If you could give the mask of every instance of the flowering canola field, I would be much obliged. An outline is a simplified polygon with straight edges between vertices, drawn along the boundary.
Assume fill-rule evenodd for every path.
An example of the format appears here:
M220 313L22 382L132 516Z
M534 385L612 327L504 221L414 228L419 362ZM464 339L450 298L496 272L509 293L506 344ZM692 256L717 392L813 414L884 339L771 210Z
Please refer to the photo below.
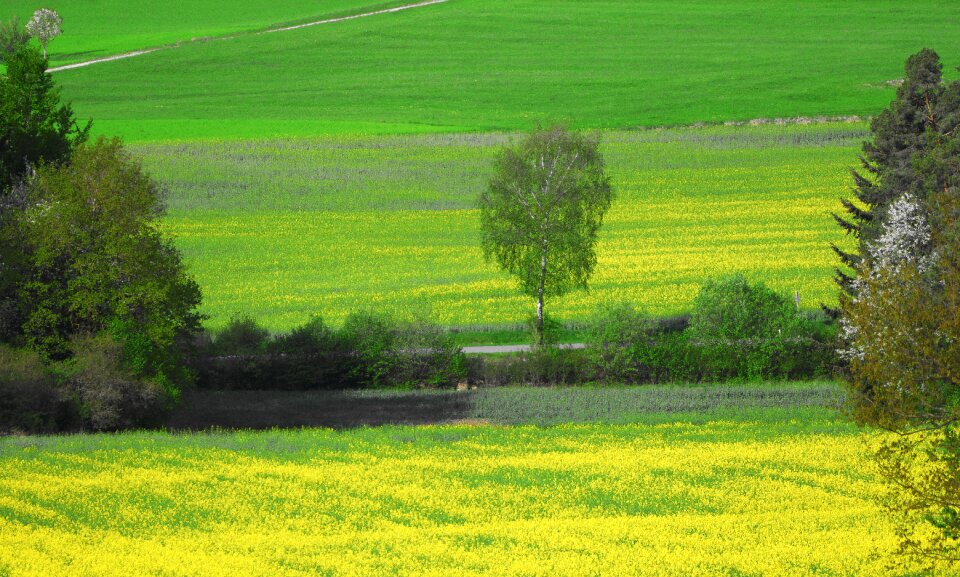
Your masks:
M583 424L548 427L443 425L334 431L316 429L181 435L162 433L0 439L0 574L9 577L171 575L275 576L466 575L512 576L625 575L899 575L910 567L890 568L888 554L896 538L873 501L882 488L870 472L866 451L874 435L823 415L805 420L798 408L796 420L713 419L701 424L674 421L655 424Z
M476 199L490 177L492 157L501 146L518 135L489 133L405 136L337 136L297 139L183 142L134 146L149 171L169 188L169 214L165 221L204 291L204 306L212 327L222 326L234 313L249 314L273 330L288 330L317 313L336 324L350 312L371 308L426 316L445 325L520 324L532 311L532 301L517 292L515 281L481 257ZM831 279L836 261L828 243L849 243L830 216L850 187L849 169L866 134L864 124L832 123L808 126L745 126L602 132L602 149L617 197L599 234L597 268L588 291L548 301L547 310L566 322L588 318L600 303L627 301L654 314L685 313L704 279L740 271L789 295L799 290L804 307L835 302L837 290Z

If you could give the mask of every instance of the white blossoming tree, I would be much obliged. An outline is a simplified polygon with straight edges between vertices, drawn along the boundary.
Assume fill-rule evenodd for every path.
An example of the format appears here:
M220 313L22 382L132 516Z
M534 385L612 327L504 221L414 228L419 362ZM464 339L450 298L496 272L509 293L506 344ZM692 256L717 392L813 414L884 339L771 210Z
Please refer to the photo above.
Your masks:
M52 9L42 8L35 11L32 17L25 27L28 33L39 41L43 50L43 57L47 58L47 45L49 41L62 33L62 19L58 13Z

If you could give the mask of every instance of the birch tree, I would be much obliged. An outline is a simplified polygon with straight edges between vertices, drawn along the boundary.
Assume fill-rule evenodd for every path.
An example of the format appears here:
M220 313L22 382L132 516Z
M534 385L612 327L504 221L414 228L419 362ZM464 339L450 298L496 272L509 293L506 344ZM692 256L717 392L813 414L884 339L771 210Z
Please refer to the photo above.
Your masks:
M568 131L559 126L547 129L537 129L518 144L505 147L496 157L493 176L479 200L481 223L481 245L486 259L495 261L501 268L517 278L521 291L536 300L536 345L544 345L544 298L560 296L576 289L585 289L596 264L595 242L605 214L613 199L613 192L596 139Z

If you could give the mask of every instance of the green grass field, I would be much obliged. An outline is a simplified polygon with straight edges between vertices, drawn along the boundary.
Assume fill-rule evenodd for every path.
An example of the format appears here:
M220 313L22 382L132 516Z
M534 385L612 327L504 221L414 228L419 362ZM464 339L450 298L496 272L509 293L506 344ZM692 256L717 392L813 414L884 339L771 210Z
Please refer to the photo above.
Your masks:
M532 301L519 294L512 279L481 258L475 200L489 177L492 156L499 146L518 135L478 134L382 136L334 136L299 139L216 141L140 144L132 147L155 177L169 186L169 215L164 222L203 288L210 327L221 326L234 313L248 313L275 330L290 329L316 313L337 324L350 311L376 309L424 315L447 325L517 325L533 312ZM716 127L602 132L603 152L618 196L602 229L598 248L599 264L590 290L548 302L548 310L564 321L586 320L600 303L629 301L657 315L686 312L703 279L742 270L787 294L799 289L803 305L812 308L837 298L831 275L835 261L828 242L846 240L829 216L850 185L849 171L866 130L863 124L836 123L805 126Z
M289 0L282 2L266 2L262 0L238 0L225 4L200 0L171 1L163 0L144 0L132 6L130 2L122 0L62 0L51 6L62 16L64 33L50 43L48 51L51 67L100 58L121 53L182 42L262 30L282 24L287 25L370 11L403 4L397 1L357 0ZM36 2L23 0L5 0L0 18L6 19L11 15L18 15L25 23L39 6Z
M634 397L636 389L574 392L566 424L502 426L473 419L452 424L327 430L222 431L185 435L160 432L0 439L0 573L14 577L57 574L112 576L140 574L287 576L326 575L499 575L503 576L632 575L910 575L916 568L890 557L897 538L874 500L883 492L866 456L877 435L859 430L822 406L759 407L735 401L726 410L669 414L656 411L677 399L701 395L672 393L626 418L631 408L603 415L595 408ZM526 411L515 423L530 422L571 398L518 390L521 398L503 398L500 405L514 416L519 401ZM763 387L722 387L732 393ZM489 407L477 414L496 415Z
M611 128L797 116L875 114L892 99L893 89L885 82L902 77L903 59L927 45L944 54L948 75L953 75L960 42L954 23L960 20L960 4L931 1L905 3L843 0L813 3L783 0L758 5L744 0L694 2L613 0L601 2L539 2L531 0L452 0L433 6L289 32L186 45L177 49L55 74L80 116L95 118L95 130L133 140L350 133L528 130L538 122L566 121L574 127ZM226 21L207 7L182 26L203 27L197 20ZM278 21L299 16L303 1L276 13ZM98 40L78 40L71 53L96 48ZM53 41L55 52L72 42L65 37ZM269 19L247 2L258 23ZM69 17L64 26L80 35L84 25L71 26ZM105 23L109 38L121 32Z

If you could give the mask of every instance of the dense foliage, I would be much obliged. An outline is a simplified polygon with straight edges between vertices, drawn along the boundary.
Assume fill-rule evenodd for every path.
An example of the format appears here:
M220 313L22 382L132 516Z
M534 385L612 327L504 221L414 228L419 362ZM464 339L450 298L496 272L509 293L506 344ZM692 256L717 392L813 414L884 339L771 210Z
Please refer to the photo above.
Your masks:
M892 205L906 193L925 196L924 189L928 187L923 167L917 163L918 159L928 156L944 135L950 135L960 122L960 80L944 84L939 56L933 50L925 49L907 58L903 83L897 89L896 99L871 121L871 139L863 143L861 162L863 171L853 171L855 200L841 199L847 217L833 215L838 224L858 241L858 251L848 251L832 246L844 265L854 269L863 261L869 267L873 258L870 249L882 234ZM849 293L853 277L837 269L837 282Z
M122 343L137 374L165 379L176 378L176 351L179 341L198 329L201 317L195 310L201 299L199 287L187 274L178 252L159 230L157 220L163 209L161 190L141 169L138 162L125 152L118 141L101 139L90 145L81 146L66 165L40 167L29 191L29 206L17 224L30 265L20 290L24 318L22 333L27 343L55 359L70 355L69 336L109 331Z
M0 63L4 62L29 42L30 36L21 23L17 16L13 16L9 21L5 22L0 21Z
M183 350L200 326L200 288L187 274L179 253L157 226L164 207L161 188L147 176L116 139L85 143L89 127L78 128L69 106L62 104L40 53L26 45L7 60L7 74L0 79L0 248L0 340L29 350L0 355L0 372L7 374L3 405L21 403L21 410L0 410L0 429L34 429L71 428L116 429L136 425L176 398L190 376L183 363Z
M932 51L924 51L908 60L908 72L926 82L921 89L903 90L882 118L895 120L904 109L917 108L915 122L874 123L875 143L865 145L865 150L883 150L886 142L899 142L895 160L875 172L876 180L866 188L890 199L882 212L872 213L859 230L862 252L857 263L857 277L849 283L851 295L842 298L845 347L842 353L849 362L849 382L854 398L854 414L860 421L902 433L878 451L880 469L892 487L887 506L899 518L903 550L936 560L960 562L960 409L960 139L955 132L960 123L960 82L941 84L939 60Z
M249 317L237 316L225 327L216 333L207 347L199 350L193 364L199 375L199 385L208 388L235 389L308 390L336 390L360 388L451 388L467 376L464 354L445 329L424 321L399 321L387 315L370 312L352 313L340 329L332 329L318 316L289 332L272 335Z
M591 325L588 335L588 355L596 378L606 382L698 382L702 381L807 378L832 375L835 363L835 327L818 313L799 310L783 296L766 287L762 282L751 283L741 274L715 279L707 279L694 301L694 307L690 318L655 319L629 305L604 306Z
M24 45L6 59L6 74L0 77L0 195L5 197L10 189L39 162L54 164L65 161L76 146L86 140L90 124L80 127L75 120L71 106L60 102L60 90L46 71L46 62L40 52L28 45Z

